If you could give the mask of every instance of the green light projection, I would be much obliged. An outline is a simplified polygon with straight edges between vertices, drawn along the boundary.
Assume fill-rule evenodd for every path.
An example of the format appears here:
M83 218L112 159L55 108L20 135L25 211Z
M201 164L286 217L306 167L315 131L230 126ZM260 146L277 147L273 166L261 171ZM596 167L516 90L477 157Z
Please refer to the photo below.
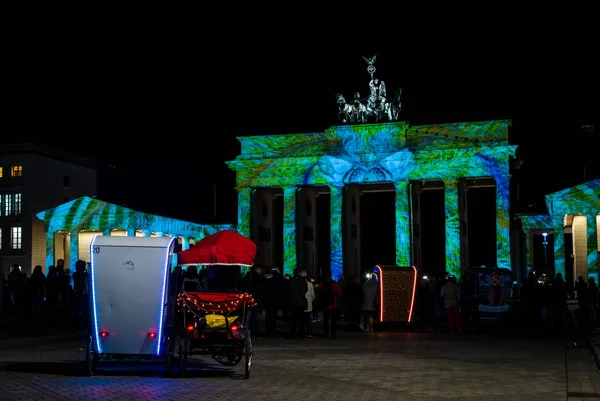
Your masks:
M240 202L238 220L238 227L249 227L250 215L250 197L241 194L249 188L270 187L286 188L304 185L329 185L331 192L331 269L335 278L342 272L342 240L341 191L347 183L394 183L396 190L396 254L399 265L410 265L409 195L405 186L412 180L440 179L457 180L462 177L495 177L501 201L509 199L508 188L508 159L514 156L516 146L508 144L509 120L409 126L406 122L336 126L319 133L239 137L242 152L236 159L226 163L235 171ZM511 269L508 231L508 203L501 202L498 223L498 267ZM289 273L296 265L295 259L296 251L287 247L295 247L295 227L290 220L285 224L286 256L284 270ZM452 271L458 271L455 260L461 260L457 254L460 246L457 236L451 234L446 249L446 258ZM458 206L455 201L447 216L455 216Z
M455 180L444 180L445 187L444 191L445 199L445 205L446 253L446 271L450 274L460 278L461 269L460 262L460 220L459 209L458 182Z
M138 211L118 205L106 202L93 198L84 196L37 214L37 217L45 223L45 230L47 234L46 247L46 267L54 264L54 232L59 231L79 232L84 230L99 231L105 232L114 229L127 230L128 235L135 235L135 230L148 230L152 232L168 233L174 236L185 236L197 241L218 231L236 228L232 225L227 224L221 225L203 225L164 217ZM78 239L72 238L70 248L71 255L78 255ZM70 263L72 272L77 258L71 258Z
M554 233L563 233L563 219L565 215L582 215L586 217L587 221L587 254L588 276L598 279L598 244L597 240L598 230L596 223L596 217L600 212L600 178L583 184L554 193L546 196L546 202L548 211L554 224ZM564 273L565 267L564 262L565 254L564 239L564 235L555 235L555 247L554 251L555 255L555 271Z
M546 229L550 230L553 226L552 220L550 216L546 215L533 215L531 216L521 216L522 226L524 232L526 236L526 261L527 271L531 271L533 268L533 264L532 257L533 251L532 247L533 245L532 241L530 237L532 229ZM562 224L561 226L561 233L562 231ZM563 272L564 274L564 267Z

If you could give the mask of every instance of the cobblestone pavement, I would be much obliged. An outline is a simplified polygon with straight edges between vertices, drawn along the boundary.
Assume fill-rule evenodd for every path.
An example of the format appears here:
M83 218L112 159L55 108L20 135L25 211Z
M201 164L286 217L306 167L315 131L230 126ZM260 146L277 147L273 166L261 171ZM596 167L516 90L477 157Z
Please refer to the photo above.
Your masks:
M341 333L337 340L316 338L297 340L254 338L254 356L250 380L245 380L241 374L242 365L235 368L222 367L207 357L195 359L188 378L165 378L163 363L112 364L100 361L98 374L92 378L82 376L84 355L81 342L59 342L30 349L0 349L0 400L220 400L288 400L293 401L357 399L361 401L380 400L528 400L566 400L569 390L574 399L590 400L597 391L589 376L598 373L586 363L593 360L582 348L568 347L561 341L536 342L523 340L497 339L479 335L453 336L442 334L392 332L386 333ZM573 369L580 368L576 377L567 373L569 351L577 360L571 364Z

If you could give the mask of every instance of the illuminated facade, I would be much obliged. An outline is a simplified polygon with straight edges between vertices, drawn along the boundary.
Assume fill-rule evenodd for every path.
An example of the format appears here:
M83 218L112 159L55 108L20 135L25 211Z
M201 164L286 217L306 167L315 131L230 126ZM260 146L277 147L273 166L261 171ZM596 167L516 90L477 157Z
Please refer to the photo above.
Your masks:
M358 277L360 273L360 235L354 226L360 224L357 213L361 190L373 184L386 185L395 193L395 223L396 265L401 266L419 265L420 238L413 231L417 223L413 212L418 202L418 192L429 182L439 183L445 190L446 270L458 276L468 264L466 256L467 231L466 192L470 187L493 186L496 190L496 243L498 267L511 269L509 225L509 158L514 157L516 146L508 143L509 120L411 126L404 122L335 126L319 133L239 137L242 152L236 159L227 163L236 173L238 197L238 231L254 239L265 264L272 262L273 218L271 214L274 195L283 199L283 268L288 274L299 264L310 271L315 264L315 242L313 236L305 234L314 231L315 217L313 212L318 192L326 191L330 197L330 268L335 278L341 273Z
M24 273L30 274L35 265L44 265L46 260L45 247L45 238L43 234L43 224L35 217L35 213L82 196L94 196L96 192L96 167L93 161L72 154L36 144L0 144L0 271L7 273L13 264L19 265Z
M600 178L545 196L548 214L544 214L519 217L526 239L525 263L529 272L536 266L542 266L533 258L534 236L539 235L544 235L544 242L548 236L552 236L553 244L551 251L554 261L554 273L561 273L566 280L571 282L581 275L587 281L587 277L593 277L598 281L598 275L600 244Z
M57 207L38 213L37 217L44 223L45 240L43 244L45 257L45 267L55 264L57 259L65 259L65 267L74 271L75 262L79 259L90 261L90 244L95 235L128 236L149 236L177 238L183 249L188 249L190 242L194 242L218 231L228 229L233 229L233 225L204 225L168 218L138 211L89 197L81 197Z

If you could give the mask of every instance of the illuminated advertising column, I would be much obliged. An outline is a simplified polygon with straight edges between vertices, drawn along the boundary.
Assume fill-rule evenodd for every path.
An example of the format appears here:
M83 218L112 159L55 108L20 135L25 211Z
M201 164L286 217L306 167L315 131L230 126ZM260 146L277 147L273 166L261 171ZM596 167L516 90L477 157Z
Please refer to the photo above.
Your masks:
M297 244L296 233L296 207L297 187L284 187L283 216L283 240L284 262L284 272L292 275L297 265L297 257L296 248Z
M343 273L342 226L342 215L343 193L343 188L339 186L330 186L330 256L332 277L337 278Z
M409 205L409 200L408 181L394 182L395 190L395 205L396 227L396 264L399 266L411 266L410 252L411 248L410 230Z
M237 232L242 235L250 238L250 223L251 201L251 188L239 188L238 191L238 223Z
M460 260L460 221L458 195L458 180L444 180L445 187L444 191L445 219L446 243L445 241L446 264L446 271L459 279L461 271Z
M510 198L510 194L507 176L498 176L496 179L496 215L497 265L499 268L503 268L511 270L510 243L510 222L509 218Z

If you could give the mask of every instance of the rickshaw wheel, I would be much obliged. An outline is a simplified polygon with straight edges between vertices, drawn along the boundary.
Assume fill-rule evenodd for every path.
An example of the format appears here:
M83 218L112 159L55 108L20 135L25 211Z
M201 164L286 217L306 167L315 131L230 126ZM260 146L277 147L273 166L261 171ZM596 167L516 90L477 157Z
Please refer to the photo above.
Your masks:
M93 376L96 372L96 367L98 358L96 354L93 349L93 339L90 333L86 338L86 345L85 349L86 355L86 368L85 372L87 376Z
M180 339L179 344L179 348L178 352L180 372L181 377L186 377L187 371L187 341L186 334L183 334Z
M250 376L251 365L252 359L252 344L250 332L248 330L248 332L244 340L244 346L245 368L245 377L247 380Z

